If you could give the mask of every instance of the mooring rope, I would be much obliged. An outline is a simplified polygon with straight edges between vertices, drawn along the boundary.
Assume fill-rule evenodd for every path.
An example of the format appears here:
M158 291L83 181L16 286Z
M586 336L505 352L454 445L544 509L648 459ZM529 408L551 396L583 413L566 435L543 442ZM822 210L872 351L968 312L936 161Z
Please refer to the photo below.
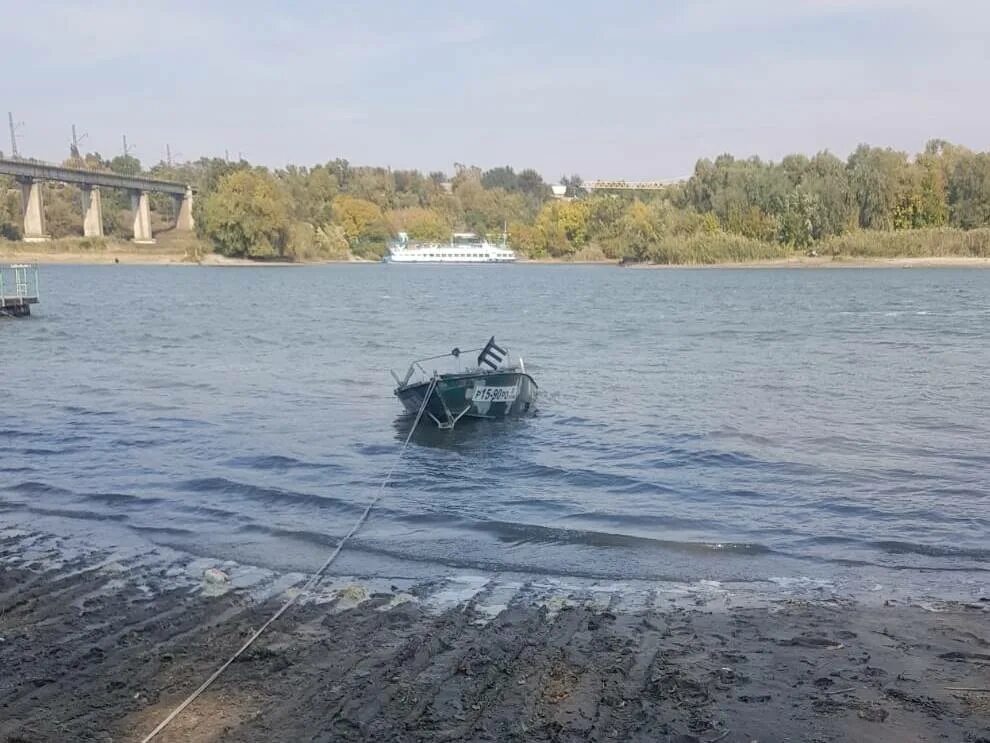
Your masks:
M241 647L163 720L154 730L142 739L141 743L148 743L160 733L187 707L194 701L246 650L264 633L266 629L287 611L301 595L313 588L326 570L334 561L340 553L348 540L355 534L366 521L372 510L382 497L397 465L401 459L421 419L436 386L438 377L434 376L431 381L415 419L399 452L392 464L376 495L368 504L364 511L348 532L338 543L334 550L323 564L309 579L300 590L291 596L268 620L245 641Z

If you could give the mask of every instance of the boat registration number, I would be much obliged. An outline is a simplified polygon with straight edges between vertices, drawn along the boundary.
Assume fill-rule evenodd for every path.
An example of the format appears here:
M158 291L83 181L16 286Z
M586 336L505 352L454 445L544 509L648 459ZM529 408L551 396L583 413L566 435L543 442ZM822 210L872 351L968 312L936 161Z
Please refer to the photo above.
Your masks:
M493 387L482 387L475 389L473 396L473 402L510 402L515 401L517 394L517 390L516 386L499 387L491 386Z

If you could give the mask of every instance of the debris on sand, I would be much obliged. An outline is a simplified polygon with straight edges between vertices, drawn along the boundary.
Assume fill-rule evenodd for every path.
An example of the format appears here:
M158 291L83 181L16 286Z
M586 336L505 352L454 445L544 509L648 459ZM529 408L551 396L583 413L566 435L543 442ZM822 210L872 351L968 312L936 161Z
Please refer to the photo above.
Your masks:
M205 570L203 575L205 583L219 585L229 583L230 579L229 575L223 571L217 568L210 568Z
M219 596L229 590L230 578L228 574L216 567L204 570L203 575L203 594L210 596Z
M873 704L865 707L859 710L857 714L860 718L870 722L875 722L882 723L888 718L889 712L881 706Z
M338 611L342 611L354 608L369 598L369 592L365 587L355 584L351 584L342 587L336 591L337 600L334 608Z

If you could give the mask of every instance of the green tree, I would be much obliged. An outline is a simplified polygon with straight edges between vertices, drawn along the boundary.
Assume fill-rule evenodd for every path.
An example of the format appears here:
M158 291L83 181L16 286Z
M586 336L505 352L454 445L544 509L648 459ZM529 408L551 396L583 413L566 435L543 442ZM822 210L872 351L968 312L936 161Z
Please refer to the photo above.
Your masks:
M225 255L258 258L280 257L284 255L290 232L289 206L285 196L272 176L261 170L239 170L221 178L215 191L204 198L199 227L203 234Z
M626 251L622 238L622 217L627 205L625 201L610 194L594 195L584 199L588 211L587 224L588 239L589 243L599 245L607 257L615 259L622 257Z
M309 260L347 260L351 256L348 243L341 227L335 224L328 224L317 227L305 222L295 222L290 226L289 237L285 252L286 256L298 261Z
M284 170L276 172L276 176L286 192L292 215L294 219L315 224L325 224L331 221L332 217L331 203L339 191L339 186L335 177L326 167L319 165L311 169L289 166Z
M348 175L347 186L344 190L346 194L378 205L380 209L394 208L396 204L396 186L394 178L391 172L383 168L361 167L351 167Z
M952 225L967 229L990 225L990 153L969 153L959 157L950 176L949 185Z
M820 221L820 205L817 198L813 195L800 190L796 190L788 194L783 212L780 217L779 241L784 244L799 248L810 246L814 242L816 233L821 231L815 227Z
M535 226L540 233L550 255L556 257L570 255L587 243L587 235L589 210L586 202L576 201L554 201L546 203L537 217Z
M795 188L795 180L802 178L808 162L804 157L788 157L786 167L764 162L755 157L740 161L727 154L723 154L714 161L702 160L696 164L695 172L683 189L672 195L699 213L713 212L725 229L745 228L753 231L756 222L762 221L761 214L770 217L783 212L788 194Z
M587 191L583 186L583 181L580 176L576 174L569 176L562 176L559 183L566 188L565 196L572 198L582 197L587 195Z
M864 228L889 230L895 228L895 210L900 202L902 209L900 218L903 222L903 206L907 202L906 193L910 188L907 154L889 149L873 148L861 144L848 160L850 184L859 213L859 225Z
M483 188L488 189L500 188L509 191L519 190L519 178L512 167L506 166L494 168L483 173L480 181Z
M110 170L123 175L139 175L142 171L140 160L130 155L122 155L114 158L110 161L109 166Z
M543 235L534 225L519 221L510 223L508 227L508 233L511 244L514 249L531 258L541 258L547 256L547 247Z
M918 155L915 161L916 168L920 169L920 217L923 226L941 226L946 224L949 218L948 187L950 164L954 154L952 145L942 140L931 140L927 144L924 152Z
M453 195L456 200L456 208L460 216L456 221L470 231L482 234L500 233L507 223L528 215L526 197L520 192L511 193L502 188L485 189L481 182L481 174L475 167L461 170L455 178L453 185Z
M758 207L754 205L745 208L735 204L729 211L724 227L727 231L754 239L763 240L774 240L777 234L778 220L772 216L765 213Z
M804 172L800 185L801 191L814 199L816 205L812 230L813 240L820 240L829 236L842 234L857 222L857 213L849 183L849 177L844 163L829 152L824 151L815 155L809 162Z
M518 173L518 190L524 198L525 207L530 214L535 214L551 195L551 189L544 181L541 175L532 169L524 169Z
M340 195L333 202L333 210L334 220L341 228L352 250L363 255L372 255L378 253L383 249L388 238L388 229L382 210L376 203L363 199L347 195Z
M17 240L21 239L22 223L19 191L13 178L4 177L0 176L0 238L11 240Z
M652 260L655 256L657 247L664 233L664 226L662 216L656 208L637 200L629 204L622 217L622 236L629 253L638 260Z
M803 182L806 174L811 166L811 162L804 154L791 154L786 156L781 160L780 167L783 171L791 188L795 188Z
M390 211L385 215L392 233L406 232L414 240L422 240L441 241L449 238L451 231L451 226L441 213L432 209L420 207L410 207L403 209Z
M330 223L317 228L315 234L315 241L317 249L322 257L339 260L347 258L349 254L349 245L342 228L338 225Z
M82 216L81 197L79 189L61 184L46 184L44 198L46 231L54 238L61 238L82 235Z

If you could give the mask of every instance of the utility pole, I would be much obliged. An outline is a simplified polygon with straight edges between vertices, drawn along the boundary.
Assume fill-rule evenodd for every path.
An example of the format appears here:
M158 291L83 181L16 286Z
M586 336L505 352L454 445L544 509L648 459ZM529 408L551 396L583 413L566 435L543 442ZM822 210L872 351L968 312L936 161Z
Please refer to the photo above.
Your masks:
M129 147L128 144L126 134L122 135L123 147L123 154L125 158L129 157L133 147Z
M70 151L72 157L80 159L82 158L81 152L79 147L81 142L87 138L89 134L85 133L77 136L76 126L73 124L71 128L72 132L72 139Z
M19 122L15 124L12 112L8 112L9 129L10 133L11 147L11 153L12 159L19 159L19 155L17 145L16 132L23 124L23 122Z

